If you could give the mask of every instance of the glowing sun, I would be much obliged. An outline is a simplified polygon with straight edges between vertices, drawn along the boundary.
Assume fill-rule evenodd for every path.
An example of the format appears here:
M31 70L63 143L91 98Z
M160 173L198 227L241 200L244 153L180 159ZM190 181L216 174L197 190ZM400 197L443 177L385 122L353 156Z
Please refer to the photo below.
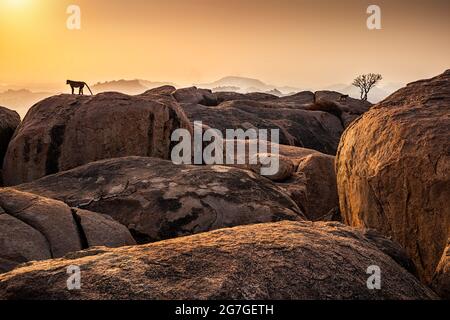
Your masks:
M29 1L30 0L3 0L6 4L7 6L17 8L25 6Z

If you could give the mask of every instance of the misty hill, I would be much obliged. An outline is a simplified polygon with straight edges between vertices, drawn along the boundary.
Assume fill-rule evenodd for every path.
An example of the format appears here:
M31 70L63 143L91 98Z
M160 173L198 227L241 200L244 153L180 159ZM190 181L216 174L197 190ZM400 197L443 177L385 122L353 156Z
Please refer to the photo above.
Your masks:
M112 91L119 92L131 95L135 95L143 93L148 90L166 85L170 85L176 87L176 85L172 83L168 82L154 82L146 80L137 79L133 80L121 80L100 82L91 87L94 93L108 92Z
M251 78L231 76L227 76L211 83L197 84L196 87L210 89L214 92L226 92L249 93L256 92L267 93L281 97L292 95L298 92L305 91L316 91L312 89L302 89L286 86L276 86L267 84L260 80ZM148 90L167 85L178 87L176 84L169 82L157 82L139 79L131 80L122 80L124 79L96 83L90 87L94 94L105 92L119 92L130 95L136 95L141 94ZM58 92L34 92L28 89L10 89L0 93L0 105L16 110L20 115L23 118L28 110L36 103L57 93ZM401 87L401 84L392 83L373 88L369 95L369 101L373 103L379 102ZM348 84L335 84L321 89L339 92L343 94L347 94L354 98L359 99L360 96L358 88ZM70 88L66 87L64 92L68 93Z
M270 92L276 90L275 92L280 92L281 95L290 94L288 93L303 91L298 88L284 86L280 87L273 85L267 84L260 80L251 78L243 77L231 76L227 76L211 83L198 84L195 86L202 88L210 89L214 91L224 91L223 87L224 88L232 88L235 90L229 90L232 91L241 93L260 92Z
M36 103L42 100L55 94L56 93L44 92L33 92L27 89L23 89L15 90L10 89L0 93L0 105L5 106L18 112L22 119L30 107Z
M197 87L209 89L215 92L221 92L226 91L242 93L260 92L273 94L279 96L285 96L295 94L296 92L307 91L315 91L311 88L307 88L300 89L295 87L283 86L278 86L267 84L260 80L252 78L232 76L228 76L210 83L196 84ZM372 89L368 96L371 102L376 103L384 99L397 90L404 86L404 84L396 83L391 83L379 86ZM328 86L324 88L315 88L319 90L326 90L339 92L343 94L347 94L356 99L360 99L360 94L359 89L349 84L343 84L342 83Z

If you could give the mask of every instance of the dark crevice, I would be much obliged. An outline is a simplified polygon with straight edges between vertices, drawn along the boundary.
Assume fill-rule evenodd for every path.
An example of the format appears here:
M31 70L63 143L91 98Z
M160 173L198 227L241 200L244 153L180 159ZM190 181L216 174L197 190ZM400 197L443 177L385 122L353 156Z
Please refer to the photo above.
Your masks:
M154 149L153 141L154 139L154 134L153 130L154 128L155 118L153 113L151 113L149 114L148 125L147 135L148 143L147 152L147 156L150 157L153 155Z
M23 155L25 163L30 161L30 142L28 137L26 137L24 138L23 149Z
M9 128L5 128L7 129L2 129L0 133L0 168L1 166L9 144L14 134L15 129Z
M150 243L155 242L159 239L155 239L150 236L146 234L141 232L134 229L129 229L130 233L138 245Z
M219 105L220 103L218 99L216 98L212 98L207 96L203 96L203 98L199 102L198 104L209 107L215 107Z
M71 208L72 215L75 222L81 245L82 250L90 248L89 247L89 245L88 240L81 223L81 219L78 215L75 208Z
M307 110L314 111L321 111L332 115L336 117L337 117L340 122L343 129L344 131L345 129L345 123L342 116L343 112L341 108L336 103L331 101L321 100L317 101L315 100L313 104L308 107Z
M170 153L173 149L178 143L177 141L172 141L171 138L172 132L175 130L182 128L182 124L181 123L180 118L174 109L170 108L169 109L169 116L170 120L169 121L171 122L169 127L165 127L164 130L164 137L168 137L170 141L169 148L169 156L170 158Z
M190 213L179 219L172 221L167 221L163 222L158 233L158 237L163 240L168 239L175 238L181 235L183 231L183 227L189 224L198 219L198 218L202 213L202 209L197 208L193 208Z
M65 129L65 125L57 125L53 126L50 132L50 139L51 139L49 147L48 147L46 163L46 175L54 174L59 172L59 159L61 152L60 148L64 140Z

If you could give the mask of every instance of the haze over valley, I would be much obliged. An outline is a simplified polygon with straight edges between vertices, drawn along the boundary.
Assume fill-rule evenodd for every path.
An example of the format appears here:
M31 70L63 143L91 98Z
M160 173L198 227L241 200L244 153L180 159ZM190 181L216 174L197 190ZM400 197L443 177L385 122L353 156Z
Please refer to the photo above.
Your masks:
M194 83L191 85L200 88L210 89L214 92L226 92L249 93L253 92L268 93L278 96L289 96L304 91L314 91L326 90L335 91L357 99L361 98L360 97L359 89L349 84L337 84L326 86L321 88L281 86L267 84L261 80L243 77L231 76L227 76L215 81L207 83ZM36 91L27 88L17 89L17 85L13 86L4 85L0 87L0 105L8 107L18 112L22 118L26 115L27 111L36 103L55 94L68 93L69 89L62 85L53 84L55 85L42 85L47 91ZM144 80L140 79L130 80L124 80L122 79L95 83L90 85L94 94L105 92L119 92L131 95L137 95L151 89L166 85L174 86L176 88L182 87L174 82L165 82ZM382 82L380 85L372 89L369 95L369 101L373 103L377 103L404 85L400 84L390 84L384 85Z

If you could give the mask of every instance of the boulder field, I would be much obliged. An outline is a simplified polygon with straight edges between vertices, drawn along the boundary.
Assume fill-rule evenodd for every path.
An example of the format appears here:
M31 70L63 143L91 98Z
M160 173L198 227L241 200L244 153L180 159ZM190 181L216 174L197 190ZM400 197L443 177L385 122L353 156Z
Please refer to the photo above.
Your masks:
M381 250L361 232L337 223L290 222L286 221L225 229L144 245L113 249L97 248L69 255L64 258L28 264L0 276L0 299L164 299L246 299L255 300L278 299L357 299L365 300L384 299L437 299L436 295ZM67 291L67 268L71 265L78 265L82 271L82 290ZM367 269L375 265L382 269L382 290L369 290Z
M434 78L415 82L398 91L374 107L350 125L343 135L336 158L338 189L341 212L345 223L355 227L367 227L376 229L401 244L414 261L421 279L426 283L430 283L447 244L450 233L450 143L449 135L450 121L450 69L444 73Z
M176 165L169 161L156 158L140 157L126 157L95 162L15 187L15 189L63 201L71 206L109 215L117 221L128 227L139 243L155 241L232 226L284 220L302 220L306 218L295 202L271 181L251 171L225 166L208 166Z
M315 150L292 146L277 144L269 142L267 148L268 152L263 154L250 155L250 143L257 144L256 140L223 140L224 163L227 156L231 158L227 148L230 143L236 148L237 142L245 146L245 151L237 156L234 153L236 163L238 158L243 164L239 165L237 164L231 166L250 170L271 180L280 188L290 196L300 208L303 212L308 220L318 221L319 220L330 220L329 213L333 210L338 210L339 205L337 192L335 166L335 157L321 153ZM279 165L278 171L272 175L264 175L261 169L268 166L263 164L259 161L258 164L249 164L251 160L256 160L260 160L266 158L277 158ZM274 149L278 150L278 154L270 153ZM336 218L340 220L338 213Z
M47 175L71 169L84 164L98 160L124 156L145 156L169 159L172 145L171 135L174 130L180 128L190 129L190 124L177 103L168 99L151 100L136 96L130 96L118 93L104 93L94 96L59 95L48 98L38 103L30 109L13 138L6 153L4 164L4 183L9 186L31 181Z
M213 93L209 90L193 88L175 89L170 85L150 90L140 95L134 96L111 92L103 93L93 96L59 95L48 98L38 103L31 108L9 144L8 151L5 144L4 175L5 185L10 186L32 181L48 175L71 169L98 160L129 156L145 156L169 159L174 143L170 140L174 130L182 128L192 130L194 121L202 121L206 126L223 131L227 129L249 129L253 128L280 129L280 144L307 148L334 155L341 135L348 119L358 116L370 108L371 104L350 98L344 102L337 101L340 94L331 92L319 92L315 94L307 92L281 98L266 94L251 94L243 95L227 93ZM316 94L319 100L314 102Z
M270 97L263 99L246 95L240 99L234 96L219 103L221 95L217 94L216 98L217 104L211 103L213 94L209 92L205 93L203 89L199 94L199 89L191 88L192 94L198 99L182 97L178 101L191 121L202 121L205 125L219 130L225 135L225 129L241 129L246 130L251 128L280 129L280 144L289 145L312 149L328 154L335 155L341 134L346 126L354 119L370 108L371 104L349 98L349 102L336 102L339 94L331 95L322 95L322 100L315 102L306 100L304 94L300 94L286 98ZM199 97L204 93L203 99Z
M436 77L411 83L374 106L331 91L303 92L281 98L267 93L213 92L195 87L179 89L167 85L135 96L111 92L90 96L58 95L44 100L32 107L22 122L15 113L0 107L0 150L5 188L0 188L0 274L0 299L424 299L449 298L450 180L450 74L450 70ZM170 140L176 128L195 132L194 121L202 121L202 133L211 128L222 131L224 147L230 142L225 135L225 129L280 129L279 154L271 153L272 148L253 156L265 158L279 157L280 171L270 175L261 175L262 164L178 165L169 160L176 143ZM67 291L67 268L77 264L83 271L83 290ZM367 288L368 270L373 267L380 268L382 275L381 291ZM243 156L249 161L247 150Z

